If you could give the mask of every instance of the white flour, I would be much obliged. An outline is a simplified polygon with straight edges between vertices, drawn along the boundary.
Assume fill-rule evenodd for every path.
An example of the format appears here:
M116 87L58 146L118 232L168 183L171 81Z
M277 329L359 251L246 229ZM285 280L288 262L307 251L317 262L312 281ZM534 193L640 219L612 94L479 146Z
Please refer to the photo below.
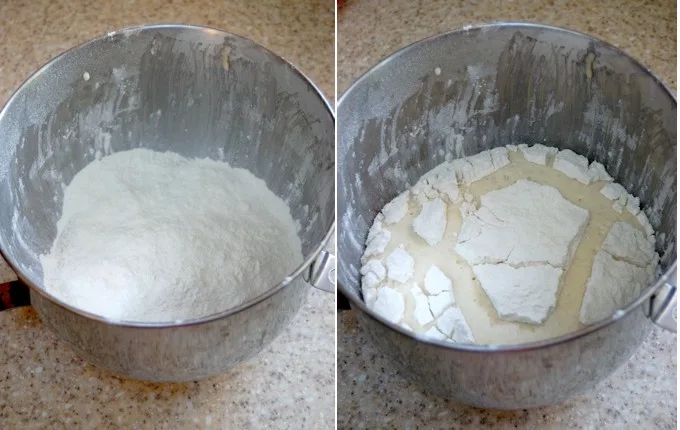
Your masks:
M421 177L413 187L394 198L376 217L369 231L361 269L363 298L368 307L385 318L417 334L436 339L479 344L512 344L541 340L563 335L606 317L630 303L651 280L658 260L654 247L653 229L635 197L613 182L602 165L567 150L561 151L540 145L500 148L443 163Z
M65 191L62 216L58 223L58 235L49 254L41 257L46 290L69 304L86 311L112 319L155 322L181 320L205 316L237 306L271 289L302 262L301 244L288 205L267 188L265 183L246 170L231 167L227 164L206 159L190 160L175 154L135 149L117 153L93 162L76 175Z

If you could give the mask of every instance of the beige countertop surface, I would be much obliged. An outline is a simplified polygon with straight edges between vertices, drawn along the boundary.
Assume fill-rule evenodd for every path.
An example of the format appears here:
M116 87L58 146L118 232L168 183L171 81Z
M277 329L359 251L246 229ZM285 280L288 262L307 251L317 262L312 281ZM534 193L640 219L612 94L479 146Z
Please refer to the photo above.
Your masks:
M656 328L632 359L593 391L557 406L510 412L495 411L472 408L430 395L401 375L387 358L378 351L359 325L351 311L340 311L338 318L338 428L402 428L406 429L429 428L557 429L576 428L601 429L606 428L673 429L677 428L676 335ZM568 1L484 1L397 1L389 2L355 0L344 2L338 13L338 95L342 94L354 80L386 56L400 48L428 36L472 24L500 21L521 21L536 22L574 29L608 41L634 56L659 76L674 92L676 84L676 11L674 2L634 1L610 2L607 7L598 7L602 2Z
M312 290L303 308L285 332L256 357L226 374L199 382L184 384L149 384L118 378L82 361L43 326L31 308L17 308L0 313L0 428L271 428L310 429L333 428L335 420L335 385L334 295ZM334 3L326 0L245 2L133 0L106 2L79 0L72 2L40 0L31 3L0 1L0 103L4 103L15 89L37 68L66 49L113 30L136 25L158 23L179 23L212 26L252 39L294 63L331 98L334 92ZM0 259L0 283L16 280L16 276Z
M387 2L376 0L344 0L338 11L338 95L342 94L354 80L382 59L402 47L432 35L461 28L466 25L504 21L534 22L567 28L597 37L622 49L640 61L659 76L674 90L676 85L676 10L674 2L648 0L644 1L630 0L609 3L603 7L601 2L558 0L422 0L418 1L398 0Z

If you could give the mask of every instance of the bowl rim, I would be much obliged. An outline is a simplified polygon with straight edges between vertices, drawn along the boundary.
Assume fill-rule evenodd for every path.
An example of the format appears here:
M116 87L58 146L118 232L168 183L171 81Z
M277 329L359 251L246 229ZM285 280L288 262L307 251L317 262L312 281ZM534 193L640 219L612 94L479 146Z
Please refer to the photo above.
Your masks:
M418 335L386 319L369 309L358 295L353 294L338 280L336 285L339 291L343 293L350 303L353 311L357 307L361 312L389 329L416 341L435 348L481 354L522 352L553 347L584 337L609 326L625 318L646 301L671 278L677 269L677 260L672 262L657 280L642 291L637 299L628 305L614 312L610 317L572 332L563 335L542 340L522 343L491 345L457 343L437 340ZM676 96L659 77L636 59L614 45L589 35L565 28L530 22L500 21L491 23L468 25L461 28L436 34L411 43L389 54L360 75L343 93L338 99L335 109L339 112L343 102L350 93L367 79L371 73L385 65L395 57L426 45L431 42L457 35L463 35L471 33L483 33L508 28L546 30L569 34L594 42L629 59L633 65L652 78L677 106ZM336 139L336 148L338 145L339 133ZM648 315L648 308L644 315Z
M8 257L0 246L0 253L21 282L25 284L34 292L60 307L88 319L93 320L113 326L144 329L169 329L203 324L222 319L255 306L273 296L294 281L308 270L326 246L335 232L336 220L335 210L329 227L321 241L294 270L277 284L263 293L239 305L203 317L172 321L152 322L123 320L106 318L72 306L61 300L44 289L36 285L27 278L13 259ZM152 24L127 27L100 35L72 47L62 52L45 63L27 77L17 88L7 100L0 110L0 119L4 116L9 105L16 99L27 84L49 69L54 64L70 53L100 41L119 35L130 37L145 31L172 30L187 30L215 34L234 39L238 39L264 52L275 60L284 64L290 68L293 74L298 76L321 100L335 127L336 119L335 112L328 99L318 86L292 62L273 52L264 46L246 37L217 28L206 26L183 24L169 24Z

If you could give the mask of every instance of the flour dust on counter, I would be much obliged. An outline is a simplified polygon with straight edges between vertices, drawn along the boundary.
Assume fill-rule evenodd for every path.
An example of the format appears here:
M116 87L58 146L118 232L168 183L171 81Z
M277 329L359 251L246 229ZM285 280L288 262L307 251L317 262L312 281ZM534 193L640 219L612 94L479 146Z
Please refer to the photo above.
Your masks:
M541 340L563 335L605 318L633 301L653 278L659 257L654 248L654 232L637 199L612 179L603 166L569 150L561 150L538 144L531 146L523 144L497 148L443 163L421 177L415 185L389 202L376 217L368 233L361 269L363 298L368 307L388 320L421 336L461 343L492 344L514 344Z
M286 203L267 188L265 182L246 170L208 159L188 159L173 153L135 149L116 153L94 161L79 172L65 189L62 214L57 226L57 236L49 253L41 256L46 290L69 305L106 318L129 321L164 322L199 318L235 307L265 292L276 285L302 262L301 243L289 208Z

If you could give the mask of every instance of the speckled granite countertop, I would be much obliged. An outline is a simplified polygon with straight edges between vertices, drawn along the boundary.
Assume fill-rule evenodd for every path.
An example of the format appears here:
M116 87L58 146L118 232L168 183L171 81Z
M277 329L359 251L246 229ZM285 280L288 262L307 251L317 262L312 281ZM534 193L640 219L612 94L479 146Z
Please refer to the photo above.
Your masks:
M354 80L384 57L404 46L432 35L461 28L465 25L503 21L533 22L568 28L598 37L626 51L656 73L674 90L676 83L676 10L674 2L664 2L629 0L608 3L604 6L599 2L559 0L478 0L474 1L458 0L422 0L418 1L398 0L387 3L376 0L344 0L338 12L338 95L342 94Z
M657 328L632 359L595 390L558 406L513 412L501 412L472 408L429 395L399 374L389 360L383 357L360 327L351 311L340 311L338 318L338 428L491 428L495 429L518 428L544 429L583 428L608 428L673 429L677 427L676 396L677 337ZM569 28L599 37L627 51L656 73L675 91L676 81L676 12L674 3L623 1L599 8L597 2L573 1L417 1L395 1L390 3L366 0L344 1L338 13L338 95L342 93L357 78L384 57L404 46L428 36L476 23L500 21L531 21Z
M255 358L224 375L196 383L156 385L117 378L83 362L42 325L31 308L19 308L0 312L0 428L292 428L333 428L335 420L334 376L335 372L334 296L313 290L299 314L281 336ZM334 3L325 0L244 2L163 1L159 0L107 2L80 0L68 3L40 0L27 4L0 1L0 102L4 103L13 91L39 66L66 49L114 29L149 23L181 23L213 26L253 39L294 63L331 98L334 91ZM0 283L14 280L17 276L0 260Z

